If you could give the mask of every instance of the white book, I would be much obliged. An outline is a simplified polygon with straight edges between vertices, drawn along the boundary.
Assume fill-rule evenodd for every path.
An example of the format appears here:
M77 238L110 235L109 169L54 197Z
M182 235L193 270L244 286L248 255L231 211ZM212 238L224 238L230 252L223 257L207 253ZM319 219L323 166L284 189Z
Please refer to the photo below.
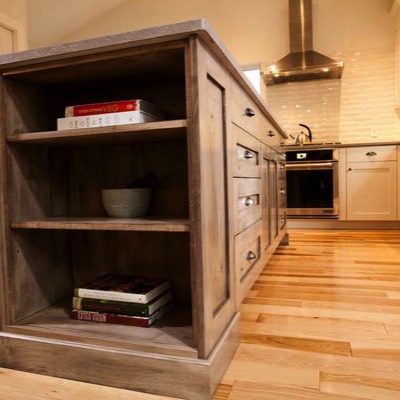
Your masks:
M136 111L130 111L92 115L86 116L58 118L57 121L57 130L68 130L90 128L111 126L151 122L160 120L159 118L138 110Z

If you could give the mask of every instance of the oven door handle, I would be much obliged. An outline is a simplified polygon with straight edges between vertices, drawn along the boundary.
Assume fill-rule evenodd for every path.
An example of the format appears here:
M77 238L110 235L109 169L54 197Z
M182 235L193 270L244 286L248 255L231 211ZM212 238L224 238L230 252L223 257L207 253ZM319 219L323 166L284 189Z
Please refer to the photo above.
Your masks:
M290 163L286 163L286 169L313 168L332 168L334 164L334 162L323 162L319 163L296 163L294 164Z

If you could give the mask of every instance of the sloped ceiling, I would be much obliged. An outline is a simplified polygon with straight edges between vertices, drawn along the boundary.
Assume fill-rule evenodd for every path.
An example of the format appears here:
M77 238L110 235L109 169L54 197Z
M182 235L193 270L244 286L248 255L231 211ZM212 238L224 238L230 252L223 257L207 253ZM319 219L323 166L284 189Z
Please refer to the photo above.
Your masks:
M64 38L69 36L73 32L83 26L87 23L96 19L125 2L130 0L27 0L28 41L29 48L35 48L42 47L58 43L62 43Z

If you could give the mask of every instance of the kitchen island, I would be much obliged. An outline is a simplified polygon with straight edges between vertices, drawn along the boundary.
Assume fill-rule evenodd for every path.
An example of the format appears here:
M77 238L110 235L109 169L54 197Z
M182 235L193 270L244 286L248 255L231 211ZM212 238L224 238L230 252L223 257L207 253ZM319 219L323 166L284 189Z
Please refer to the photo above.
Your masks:
M9 368L192 400L210 400L239 343L239 304L279 244L287 241L285 198L282 193L285 183L285 162L280 143L286 136L264 103L248 83L242 72L205 20L181 23L0 56L1 93L0 186L0 366ZM74 289L102 274L111 273L168 278L173 288L174 306L164 317L148 328L75 320L70 318ZM166 119L138 124L57 130L57 118L63 118L66 106L126 100L133 98L149 101L165 112ZM153 191L151 208L144 218L109 218L101 203L101 189L124 186L153 170L160 180Z

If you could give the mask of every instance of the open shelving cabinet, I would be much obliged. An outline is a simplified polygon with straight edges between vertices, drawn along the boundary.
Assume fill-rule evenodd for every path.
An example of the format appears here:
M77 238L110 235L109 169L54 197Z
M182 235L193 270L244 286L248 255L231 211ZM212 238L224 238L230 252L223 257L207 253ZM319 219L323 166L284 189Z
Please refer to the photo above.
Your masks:
M232 253L229 236L226 176L225 135L221 125L201 127L201 121L211 110L199 107L197 100L205 82L216 84L210 73L201 70L197 58L201 52L211 54L185 26L177 24L173 35L161 35L150 30L131 34L130 38L118 35L35 51L16 53L0 60L1 108L1 242L0 357L2 366L67 378L190 399L208 399L214 391L238 344L238 314L235 310L233 283L229 262ZM74 288L107 272L168 277L173 286L174 306L166 315L149 328L80 321L69 318ZM163 121L88 129L58 130L56 123L69 105L132 99L141 98L156 105L169 116ZM156 172L158 179L148 214L144 218L124 219L108 218L101 203L101 189L123 187L150 171ZM204 192L202 185L216 167L223 170L208 182L214 186L214 192ZM214 154L204 146L208 144L219 145L221 154ZM204 145L198 135L205 127L209 132L201 135L212 139ZM219 264L217 273L212 265L203 267L213 261ZM222 199L220 205L214 206L215 195Z
M234 120L250 117L243 105L249 103L282 134L278 125L206 21L198 20L0 56L0 366L71 379L192 400L209 400L216 389L239 343L239 302L267 259L260 253L255 261L247 257L251 252L243 248L245 260L235 260L235 248L247 244L246 231L235 237L235 210L247 197L234 198L234 164L238 156ZM146 328L73 320L70 316L74 288L107 272L166 277L171 281L175 303L171 310L151 327ZM57 118L63 117L65 106L131 99L142 99L154 104L167 113L165 120L139 124L57 131ZM157 185L152 191L152 201L146 218L107 218L101 199L101 189L123 187L152 170L158 177ZM243 263L257 264L244 285L239 288L236 269ZM282 228L271 246L271 253L286 232ZM248 228L261 238L260 222ZM231 95L238 87L242 93L234 101ZM251 123L258 134L257 118ZM254 162L247 156L239 162Z

